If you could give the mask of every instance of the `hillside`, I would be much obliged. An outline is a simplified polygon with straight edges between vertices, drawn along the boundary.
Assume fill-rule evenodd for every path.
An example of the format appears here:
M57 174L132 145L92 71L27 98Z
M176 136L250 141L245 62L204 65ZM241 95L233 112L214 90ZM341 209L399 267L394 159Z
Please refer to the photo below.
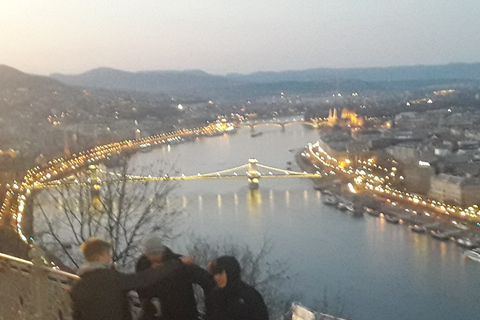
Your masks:
M79 86L169 94L185 94L201 98L207 98L218 97L226 99L250 99L285 92L296 94L320 94L331 91L379 91L383 92L411 90L423 87L475 82L480 82L480 63L474 64L453 64L433 66L411 66L380 68L346 69L314 69L295 71L271 72L261 72L249 74L231 74L224 76L213 75L200 71L169 71L129 72L106 68L95 69L79 75L71 75L53 74L52 77L67 84Z
M236 74L228 74L227 78L250 82L263 83L289 81L315 81L354 79L371 82L398 81L436 80L445 79L480 80L480 63L464 64L458 63L454 64L425 66L423 65L390 67L380 68L361 68L339 69L324 68L320 69L312 69L296 71L270 72L259 72L246 75Z
M159 71L129 72L107 68L99 68L77 75L71 75L53 74L51 77L64 83L70 85L132 91L159 93L168 93L183 94L187 93L201 95L204 90L217 90L226 89L240 84L240 81L219 76L208 74L202 71L191 70L187 71Z
M32 75L24 73L18 70L8 66L0 65L0 91L8 89L13 90L20 88L31 90L36 90L40 91L47 90L53 90L67 87L59 81L48 77Z
M97 144L134 138L135 129L140 129L144 132L159 132L171 129L173 124L178 124L179 116L178 104L190 101L177 97L173 102L170 97L130 91L115 91L106 89L88 90L68 85L49 77L26 74L9 66L0 65L0 150L15 149L15 154L5 155L0 160L0 171L16 171L20 173L33 165L38 156L43 155L37 161L63 155L66 144L72 152L85 149ZM108 70L100 70L101 75L107 71L108 77L103 81L108 81L112 73ZM115 75L122 72L114 72Z

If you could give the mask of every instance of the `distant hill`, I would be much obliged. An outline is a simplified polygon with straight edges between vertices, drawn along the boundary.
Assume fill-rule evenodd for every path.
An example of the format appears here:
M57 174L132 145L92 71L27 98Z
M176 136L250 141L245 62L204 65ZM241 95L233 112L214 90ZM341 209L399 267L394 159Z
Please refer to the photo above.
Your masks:
M12 89L25 88L31 90L55 90L55 88L65 88L66 86L61 82L46 76L39 76L27 74L8 66L0 65L0 90L7 89L14 90Z
M480 63L465 64L461 63L452 64L427 66L421 65L378 68L366 68L332 69L327 68L317 69L312 69L296 71L270 72L259 72L246 75L238 74L228 74L227 78L250 82L263 83L291 81L316 82L316 81L353 79L371 82L386 81L404 81L427 80L453 79L474 80L480 80Z
M159 93L184 93L188 92L196 94L200 94L205 91L220 90L238 85L240 81L210 74L198 70L178 71L157 71L129 72L107 68L99 68L77 75L52 74L51 77L64 83L70 85L102 88L120 90L137 91Z
M249 74L229 74L225 76L213 75L198 70L178 71L163 71L129 72L107 68L100 68L77 75L54 74L50 76L66 84L79 86L111 89L174 94L187 94L202 97L208 97L213 95L219 97L249 97L266 95L283 91L300 94L319 93L330 90L407 90L413 87L409 83L416 86L420 84L425 86L454 83L465 81L480 81L480 63L466 64L454 64L430 66L407 66L380 68L332 69L314 69L294 71L272 72L261 72Z

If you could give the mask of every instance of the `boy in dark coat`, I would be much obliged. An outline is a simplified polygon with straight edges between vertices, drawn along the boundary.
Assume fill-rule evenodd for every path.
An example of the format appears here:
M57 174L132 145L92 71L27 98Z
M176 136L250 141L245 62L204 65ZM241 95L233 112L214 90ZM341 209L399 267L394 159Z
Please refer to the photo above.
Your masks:
M213 278L210 273L196 265L184 265L172 276L163 279L148 287L137 290L142 306L142 313L141 320L199 320L199 314L193 288L193 284L197 284L201 286L205 295L208 295L215 285ZM146 239L143 244L143 256L138 260L136 268L137 272L150 268L151 266L162 265L171 261L178 260L180 256L174 253L167 247L162 244L160 238L152 237ZM157 306L151 301L157 301Z
M209 267L210 271L214 276L217 286L212 292L207 302L207 307L209 311L205 320L268 320L268 312L261 294L255 289L241 280L241 272L239 262L232 256L222 256L211 263Z
M73 304L73 320L132 320L129 302L127 296L127 292L135 288L147 286L166 277L172 276L183 265L179 259L166 263L160 267L152 268L143 272L135 274L125 274L117 271L112 268L112 261L111 246L109 243L97 238L91 238L84 243L81 248L87 261L78 271L80 278L72 287L70 292Z

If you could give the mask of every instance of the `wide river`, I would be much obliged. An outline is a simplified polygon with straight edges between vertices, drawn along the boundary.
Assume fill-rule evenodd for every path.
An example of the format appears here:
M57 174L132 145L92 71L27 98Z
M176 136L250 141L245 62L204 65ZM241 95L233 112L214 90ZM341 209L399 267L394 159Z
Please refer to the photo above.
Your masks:
M169 200L169 205L183 209L183 221L179 226L184 241L188 241L190 233L219 239L229 237L240 243L257 247L268 237L274 243L272 258L287 259L290 264L289 271L293 280L288 289L302 294L302 303L307 306L318 306L326 293L331 309L345 307L342 316L357 320L412 319L480 319L480 263L464 258L463 251L452 242L441 242L426 235L413 233L405 225L393 225L380 218L371 217L355 218L322 204L320 192L316 191L310 179L294 178L261 179L259 191L252 193L248 188L246 179L202 180L181 181ZM241 128L234 134L212 137L156 149L148 153L138 153L132 161L137 164L146 164L160 159L174 165L177 170L187 176L218 171L246 164L249 158L256 158L262 164L278 168L299 170L295 163L293 151L317 140L318 132L296 124L282 129L277 126L263 126L256 129L264 134L251 138L249 128Z

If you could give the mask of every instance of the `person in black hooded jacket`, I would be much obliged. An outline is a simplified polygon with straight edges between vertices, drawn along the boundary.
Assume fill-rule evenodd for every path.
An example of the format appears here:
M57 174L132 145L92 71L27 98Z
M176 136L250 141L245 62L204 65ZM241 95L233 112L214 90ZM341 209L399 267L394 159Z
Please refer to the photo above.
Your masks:
M212 291L206 302L208 310L206 320L268 320L268 312L262 296L256 289L241 280L241 274L240 265L236 258L232 256L221 256L209 264L209 270L214 276L215 281L218 285Z
M139 320L199 320L199 314L194 293L193 284L197 284L201 286L206 297L215 285L213 278L209 272L194 264L191 265L181 265L180 269L172 276L166 277L154 284L137 290L142 306L142 314ZM173 252L166 246L162 244L160 239L156 237L148 237L143 244L144 255L138 260L136 267L137 272L141 272L144 270L173 261L178 260L181 256Z

